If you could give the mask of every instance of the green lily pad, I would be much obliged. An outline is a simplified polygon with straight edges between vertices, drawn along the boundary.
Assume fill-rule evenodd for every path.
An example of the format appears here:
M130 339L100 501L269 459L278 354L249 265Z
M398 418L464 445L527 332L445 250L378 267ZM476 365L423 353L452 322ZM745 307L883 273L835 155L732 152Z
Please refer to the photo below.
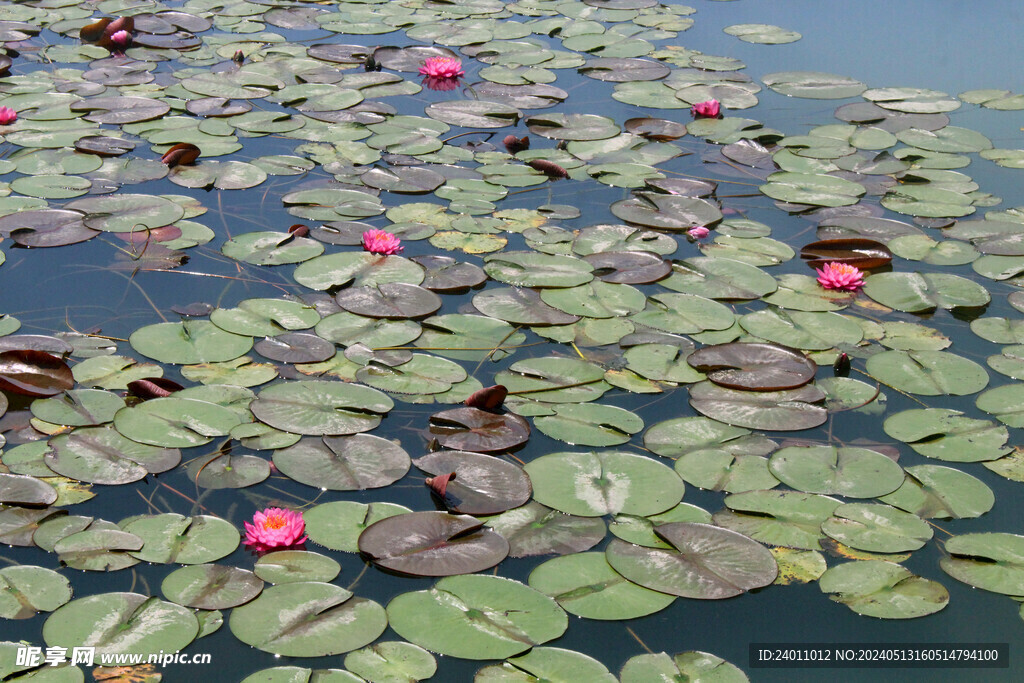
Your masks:
M144 539L143 548L132 552L133 556L150 563L160 563L201 564L215 561L233 552L240 542L239 532L233 525L218 517L203 515L187 517L174 513L147 515L129 518L121 523L123 529Z
M752 491L730 495L724 500L728 509L714 514L714 524L738 531L766 544L808 550L821 550L820 540L824 538L821 525L841 503L835 499L824 496L787 491Z
M770 584L777 577L778 569L774 556L763 545L740 533L708 524L676 522L657 526L656 532L673 545L672 549L650 548L628 544L617 539L611 541L606 551L607 562L618 572L630 580L643 586L673 595L701 599L724 599Z
M185 320L179 323L160 323L143 327L135 331L129 338L129 342L137 352L164 363L189 364L208 362L221 362L235 359L249 351L252 346L252 337L235 334L224 330L209 321L201 320Z
M533 500L524 505L488 519L486 524L497 531L510 542L509 557L523 557L550 554L565 555L584 551L594 546L604 538L606 531L604 522L599 518L570 515L554 510Z
M1013 450L1005 445L1009 437L1007 429L990 421L967 417L961 412L949 409L930 408L907 410L891 416L884 421L883 428L888 435L911 445L914 450L926 456L953 462L973 462L995 460Z
M297 582L266 588L258 598L233 610L229 623L232 633L243 642L264 651L285 656L304 657L334 655L361 648L376 639L387 627L387 617L382 606L373 601L353 596L351 592L335 585L318 582Z
M819 446L795 446L781 449L773 454L770 463L771 473L790 488L806 492L855 498L874 498L893 492L903 484L904 476L902 468L891 459L880 453L866 448Z
M564 556L550 560L539 566L530 574L529 581L531 587L555 599L563 609L578 616L602 620L619 620L636 618L657 612L671 604L676 597L639 586L625 579L609 566L603 553L590 552Z
M306 581L317 581L330 582L340 573L341 567L334 559L317 553L301 550L278 550L258 558L253 571L256 576L265 581L276 584L291 583Z
M371 430L379 424L383 416L393 408L393 401L384 394L369 387L325 381L299 381L270 386L262 391L249 407L258 419L275 428L293 433L313 435L345 435Z
M39 612L51 612L69 601L72 596L71 584L64 576L52 570L37 566L25 566L15 565L0 569L0 616L6 619L26 619L34 617Z
M710 653L697 651L677 653L672 658L664 652L634 656L627 661L620 672L620 680L624 683L643 683L661 678L669 680L679 677L692 680L713 680L722 683L747 683L749 679L738 667Z
M399 641L388 641L374 644L347 654L344 660L345 668L371 682L398 681L407 681L411 683L431 678L436 673L437 665L435 658L426 650L410 643Z
M945 542L944 549L948 555L940 560L941 569L954 578L975 587L994 592L1014 596L1024 595L1024 537L1006 533L974 533L955 536Z
M533 460L525 468L534 486L534 499L543 504L570 514L593 517L607 514L626 513L642 516L661 512L676 505L682 497L684 485L677 475L664 465L645 457L623 452L609 452L552 453Z
M314 506L303 513L307 534L312 542L330 549L354 553L358 552L358 538L364 529L375 522L390 516L412 512L407 508L397 504L377 502L368 505L349 501L335 501Z
M844 604L856 613L884 619L909 619L928 615L943 609L949 601L949 593L940 583L919 577L900 565L890 562L877 560L848 562L828 569L819 579L819 587L834 601Z
M869 358L866 365L867 372L899 390L922 395L968 395L983 390L989 381L988 374L982 366L965 358L943 351L907 351L891 350L876 354Z
M495 576L472 575L442 578L429 590L405 593L393 599L388 606L388 622L399 635L413 643L437 653L468 659L497 659L511 656L560 636L568 626L567 616L554 600L516 581Z
M826 535L848 546L861 550L878 553L896 553L920 549L933 535L932 527L917 516L886 505L857 503L842 504L834 510L831 517L822 523L821 528Z
M307 485L330 490L358 490L386 486L403 477L410 468L410 457L400 446L389 440L367 434L356 434L349 436L324 437L320 439L304 438L294 445L274 451L273 463L282 474Z
M991 489L980 480L957 469L932 465L919 465L906 468L907 477L902 486L892 493L879 497L880 501L926 519L934 518L951 519L980 517L991 509L995 501L995 496Z
M199 564L181 568L168 575L161 584L161 592L174 603L187 607L207 610L222 609L238 606L254 599L263 590L263 582L249 571L233 567L211 564Z

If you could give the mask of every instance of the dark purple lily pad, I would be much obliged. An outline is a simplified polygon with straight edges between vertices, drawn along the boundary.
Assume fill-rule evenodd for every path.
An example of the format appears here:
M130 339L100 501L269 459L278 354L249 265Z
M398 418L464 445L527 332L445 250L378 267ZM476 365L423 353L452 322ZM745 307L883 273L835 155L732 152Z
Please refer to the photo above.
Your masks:
M432 291L448 293L455 292L477 286L486 281L487 275L481 268L473 264L458 261L451 257L436 255L425 255L411 258L425 269L424 281L420 283L422 287Z
M455 513L477 515L493 515L522 505L531 499L532 487L529 477L521 467L493 456L463 451L438 451L415 460L414 464L421 470L433 475L443 475L454 472L456 476L449 480L441 498L446 508Z
M597 80L613 82L630 82L659 80L671 74L671 69L664 63L648 59L632 58L594 58L588 60L585 65L577 70L581 74Z
M319 362L327 360L333 356L336 350L333 344L313 334L305 333L286 333L271 337L267 337L255 343L253 347L256 351L268 359L290 364Z
M668 276L671 272L671 264L660 256L652 253L640 251L628 251L624 252L608 252L589 255L581 257L594 268L594 275L605 282L623 284L645 284L660 280Z
M89 121L106 124L120 124L145 121L158 118L170 111L170 105L163 101L149 98L133 96L114 96L83 99L70 105L71 110L77 112L92 112L82 118Z
M817 241L806 245L801 249L801 258L807 259L807 265L813 268L818 268L829 262L841 262L863 269L879 268L889 264L892 258L892 253L886 245L880 242L864 238L841 238Z
M366 317L404 319L425 317L437 311L443 305L440 297L431 291L417 285L397 283L384 283L377 286L351 287L340 291L336 296L337 303L344 309L352 313Z
M27 505L49 505L55 502L57 498L57 491L51 486L38 478L30 476L0 473L0 504Z
M306 51L307 55L316 59L333 63L356 65L364 63L374 49L363 45L323 44L319 44L308 47Z
M627 132L655 141L669 141L678 139L686 135L686 128L684 124L664 119L647 117L630 118L623 124Z
M763 545L740 533L708 524L679 522L655 526L655 532L672 545L673 549L651 548L634 545L614 538L606 552L606 559L615 570L633 582L651 589L678 596L701 599L724 599L771 584L778 574L778 566L771 552Z
M99 231L88 228L82 222L83 216L82 212L60 209L41 209L14 213L0 218L0 235L9 237L18 243L28 247L44 247L61 246L86 241L98 235Z
M63 360L43 351L27 350L12 350L0 352L0 389L30 396L54 396L74 387L74 379L70 368Z
M223 97L206 97L187 101L186 109L190 114L206 117L229 117L250 112L253 105L247 101L236 101Z
M74 352L74 347L66 341L57 337L45 335L19 334L13 334L0 337L0 351L21 350L43 351L52 354L66 355Z
M445 576L474 573L495 566L509 554L509 544L501 535L483 526L482 521L467 515L454 515L444 512L414 512L383 519L367 527L359 536L359 550L366 555L376 564L390 570L418 576Z
M734 389L753 391L776 391L803 386L813 379L817 369L814 363L798 351L774 344L736 342L705 347L692 353L687 360L692 367L707 374L708 379L718 385Z
M754 429L778 431L808 429L826 422L828 412L822 404L826 397L825 393L815 385L806 385L797 389L781 391L740 391L719 386L709 382L701 382L689 388L690 405L701 414L727 424Z
M119 138L104 136L87 136L76 141L74 146L76 150L83 153L92 154L103 157L110 157L119 156L131 151L135 148L136 143Z
M474 408L464 407L438 412L431 416L430 432L442 446L450 449L486 453L508 450L524 444L529 438L530 432L529 424L521 417L512 414L500 415Z

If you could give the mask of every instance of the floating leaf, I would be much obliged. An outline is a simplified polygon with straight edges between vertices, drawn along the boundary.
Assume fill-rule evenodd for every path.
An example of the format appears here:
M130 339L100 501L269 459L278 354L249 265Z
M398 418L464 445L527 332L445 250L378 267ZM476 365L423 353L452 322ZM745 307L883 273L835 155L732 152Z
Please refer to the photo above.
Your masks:
M430 590L405 593L393 599L388 606L388 622L399 635L416 644L437 653L468 659L498 659L511 656L558 637L567 629L568 621L565 612L550 598L516 581L498 577L480 575L449 577L440 580Z
M832 600L846 605L856 613L885 619L904 619L925 616L943 609L949 601L949 593L940 583L916 576L900 565L885 561L856 561L842 564L829 569L818 580L822 592L829 593Z
M211 610L234 607L248 602L257 596L263 589L263 582L249 571L233 567L210 564L200 564L179 569L166 576L161 585L161 592L173 602L186 607Z
M229 623L232 633L243 642L264 651L285 656L302 657L335 655L360 648L375 640L387 627L387 619L383 607L373 601L353 596L351 592L332 584L317 582L297 582L266 588L257 599L233 610Z
M657 526L655 531L672 545L673 549L647 548L629 544L617 539L611 541L606 551L608 562L616 571L642 586L674 595L700 599L722 599L735 596L749 590L771 584L778 572L777 563L767 548L740 533L707 524L677 522Z
M624 513L642 516L661 512L674 506L680 501L684 488L682 481L664 465L645 457L617 451L573 452L552 453L533 460L525 468L534 485L534 499L543 504L570 514L585 516Z
M196 637L199 627L198 622L191 611L183 607L151 597L129 592L118 592L93 595L71 601L53 613L43 625L43 637L48 645L70 649L83 646L95 647L96 655L119 655L136 653L144 657L161 650L168 652L181 650Z
M344 435L367 431L377 426L384 415L393 408L393 402L384 394L372 388L357 385L326 381L299 381L274 385L262 390L250 407L256 418L275 428L300 434L319 435Z
M308 485L331 490L358 490L386 486L402 478L411 466L409 456L400 446L389 440L367 434L355 434L350 436L324 437L320 439L304 438L294 445L274 452L273 461L279 471L292 479Z
M452 449L486 453L507 450L521 445L528 440L530 431L528 423L522 418L516 415L500 415L475 408L465 407L438 412L431 416L431 432L442 446Z
M628 580L611 568L603 553L591 552L570 555L549 560L532 571L528 580L531 587L555 599L562 608L571 613L586 618L602 620L621 620L637 618L662 610L676 600L674 596L644 588Z
M891 350L876 354L869 358L866 365L867 372L882 379L899 390L922 395L966 395L978 392L988 384L989 378L983 367L965 358L943 351L907 351Z
M529 478L520 466L486 455L464 451L450 451L444 450L428 454L413 461L417 468L435 476L453 473L443 493L438 493L446 509L456 513L474 515L491 515L524 505L531 498L532 486Z
M1006 533L975 533L954 536L945 542L944 549L948 555L940 560L941 569L954 578L975 587L998 593L1016 596L1024 594L1024 537Z

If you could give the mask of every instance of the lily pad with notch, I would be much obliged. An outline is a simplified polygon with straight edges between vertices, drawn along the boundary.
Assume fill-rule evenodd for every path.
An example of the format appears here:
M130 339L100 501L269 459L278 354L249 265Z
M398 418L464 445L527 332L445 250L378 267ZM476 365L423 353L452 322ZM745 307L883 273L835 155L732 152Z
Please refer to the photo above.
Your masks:
M499 659L512 656L560 636L568 626L567 616L553 599L517 581L496 576L472 575L447 577L439 581L429 590L406 593L395 598L388 604L388 620L392 628L403 638L437 653L468 659Z
M215 561L230 554L238 547L240 536L236 528L224 519L207 515L188 517L174 513L143 515L128 518L120 523L124 530L143 539L144 543L141 549L134 549L131 554L142 561L163 564L177 563L184 564L201 564Z
M914 351L888 350L873 355L867 360L866 369L869 374L881 378L896 389L915 394L934 396L941 395L969 395L985 389L989 381L988 374L982 366L966 358L944 351Z
M330 490L361 490L386 486L402 478L409 470L410 458L401 446L389 440L367 434L355 434L348 436L324 437L320 439L304 438L294 445L274 452L273 461L278 470L287 477L308 485Z
M508 556L509 543L497 533L484 527L481 521L469 515L455 515L444 512L414 512L386 518L368 526L359 536L359 550L376 564L393 571L416 576L449 576L457 574L471 574L494 566Z
M727 509L713 514L714 524L738 531L766 544L808 550L821 550L820 540L824 538L821 526L841 503L837 500L826 496L790 491L749 491L728 496L725 500Z
M249 571L234 567L212 564L199 564L178 569L166 576L161 585L161 591L168 599L177 604L194 609L217 610L239 606L253 600L263 589L263 581Z
M69 651L75 647L87 646L94 647L97 655L106 656L136 653L144 656L162 649L167 652L175 652L186 647L198 635L199 625L193 613L187 608L152 597L130 592L114 592L92 595L71 601L54 612L43 624L42 635L48 646L65 648Z
M494 515L520 506L531 500L532 486L529 478L521 467L495 457L472 452L443 450L415 459L414 464L421 470L436 476L454 473L440 497L446 508L453 513L475 515Z
M894 309L907 312L919 312L933 310L937 308L978 307L986 305L990 302L990 295L980 284L962 277L947 273L918 273L892 272L875 274L866 279L864 292L877 302Z
M270 386L262 391L250 407L256 418L275 428L294 433L313 435L342 435L368 431L377 426L385 414L393 408L393 401L380 391L360 385L320 380L304 380Z
M781 391L804 386L813 379L817 369L816 365L800 352L775 344L736 342L705 347L691 354L688 359L689 364L700 372L706 373L710 381L723 387L751 391Z
M905 410L886 419L883 425L884 432L891 437L908 444L917 452L928 457L954 462L974 462L995 460L1013 451L1006 443L1010 436L1006 428L991 421L968 417L959 411L939 408Z
M685 487L681 479L665 465L645 457L622 451L553 452L527 463L526 468L534 487L534 499L538 502L570 514L587 517L624 513L644 516L665 511L679 503Z
M819 579L819 586L822 592L829 593L832 600L844 604L856 613L884 619L905 619L921 617L938 612L948 604L950 594L940 583L917 576L898 564L886 561L863 560L837 565L827 570Z
M600 542L606 534L605 523L599 518L570 515L554 510L535 501L530 501L524 505L488 519L486 524L506 538L510 544L510 557L523 557L550 554L566 555L585 551Z
M917 516L885 504L850 503L838 506L830 518L824 521L821 526L823 533L845 545L860 550L876 553L896 553L916 550L924 546L933 536L932 526Z
M640 225L671 231L685 231L698 226L712 226L722 220L722 214L718 207L704 199L651 192L636 192L633 197L613 203L610 208L611 212L620 219Z
M629 544L617 539L611 541L606 551L606 557L611 567L631 581L645 587L672 595L700 599L722 599L732 597L773 582L778 574L778 566L772 554L760 543L740 533L708 524L677 522L655 527L656 533L672 545L672 549L650 548Z
M529 439L530 429L525 419L517 415L507 414L501 415L474 408L466 407L442 411L431 415L430 433L446 448L484 453L496 452L513 449L525 443Z
M906 468L906 479L901 487L892 493L879 497L880 501L916 515L925 519L939 518L948 519L975 518L987 513L994 505L995 497L991 489L979 479L957 469L933 465L919 465Z
M320 582L297 582L280 585L265 589L257 599L233 609L229 623L232 634L242 642L267 652L289 657L318 657L339 654L360 648L375 640L387 627L387 618L383 607L374 601L354 596L350 591L332 584Z
M830 495L839 495L850 498L875 498L893 492L901 486L904 480L904 470L895 462L884 454L866 448L822 446L794 446L781 449L773 454L769 463L771 473L786 485L803 492Z
M254 350L270 360L291 364L314 363L328 360L336 354L336 346L314 334L293 332L286 332L257 341L254 345Z
M660 611L675 601L675 596L643 587L623 577L608 564L604 553L590 552L569 555L552 559L540 565L531 572L529 579L530 586L556 600L561 607L572 614L586 618L601 620L623 620L637 618Z
M110 427L75 429L72 433L54 435L49 442L49 450L43 458L48 467L59 474L81 481L110 485L123 484L142 479L150 473L159 473L174 468L181 460L180 450L143 444L125 437Z

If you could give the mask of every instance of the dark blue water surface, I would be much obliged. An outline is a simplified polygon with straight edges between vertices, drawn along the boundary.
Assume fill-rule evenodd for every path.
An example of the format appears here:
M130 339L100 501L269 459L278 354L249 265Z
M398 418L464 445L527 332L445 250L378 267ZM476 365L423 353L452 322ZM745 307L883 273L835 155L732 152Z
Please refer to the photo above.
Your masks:
M755 681L823 680L974 681L1024 681L1024 627L1014 600L961 584L940 571L938 543L931 543L903 563L916 574L940 582L950 590L950 605L935 615L909 621L869 619L829 600L816 584L773 586L725 601L678 600L660 613L630 622L599 622L571 616L566 635L546 645L580 651L595 657L616 674L629 658L645 652L708 651L738 665ZM721 2L694 0L696 26L667 43L743 60L754 80L776 71L815 70L855 77L872 87L901 86L932 88L954 94L970 89L993 88L1024 92L1024 73L1016 66L1024 6L1009 0L974 3L939 0L864 1L756 0ZM248 298L304 291L290 282L291 269L240 269L217 251L227 236L263 229L280 230L297 221L283 210L279 197L311 178L274 178L245 192L190 191L168 182L148 183L145 192L194 195L211 211L198 219L218 234L208 246L190 250L190 262L177 271L136 273L116 266L113 239L42 251L4 248L8 259L0 269L0 310L22 320L22 332L53 333L69 329L95 330L123 339L143 325L178 318L169 307L202 301L226 307ZM753 669L747 656L750 643L787 643L797 647L811 643L1009 643L1009 669ZM303 505L319 493L280 476L242 491L198 491L181 469L132 486L96 487L100 495L73 511L115 521L134 514L169 511L219 515L238 525L269 502ZM343 656L304 660L278 657L240 644L227 627L189 646L188 652L212 652L210 667L169 667L163 680L238 681L258 669L286 664L340 669ZM589 181L552 183L504 200L500 208L533 207L548 203L577 205L582 217L560 224L568 230L616 220L607 206L630 192ZM984 531L1023 533L1024 499L1020 483L1007 481L978 465L961 467L993 488L997 503L982 519L939 522L951 534ZM802 134L814 126L836 122L831 112L846 101L798 100L763 89L758 107L739 113L788 134ZM558 85L572 94L560 111L599 112L619 121L646 115L688 121L686 110L648 110L610 100L611 85L560 71ZM401 593L430 587L434 580L396 577L365 567L361 557L310 546L342 563L336 583L383 604ZM141 565L105 575L64 570L79 596L119 590L158 594L161 580L176 567ZM813 222L780 212L766 196L723 198L725 207L772 226L772 236L796 247L813 239ZM979 129L998 147L1021 148L1024 115L965 106L949 115L953 125ZM428 417L437 408L399 403L375 435L399 439L413 458L424 452ZM721 165L701 161L711 147L690 136L678 144L694 154L667 162L665 170L722 180L719 195L757 192ZM604 401L636 411L648 426L666 419L694 415L681 388L653 397L610 393ZM1002 169L972 154L973 163L962 171L1003 201L997 210L1024 204L1023 171ZM316 500L390 501L422 511L433 507L415 469L404 481L382 490L325 493ZM957 353L982 363L996 348L972 335L965 321L941 311L921 321L953 337ZM778 46L746 44L721 31L738 23L773 23L802 33L800 42ZM844 412L831 422L832 435L841 442L864 436L885 442L880 417ZM985 315L1017 315L1004 300L1013 287L982 279L967 267L942 269L981 281L994 295ZM482 367L476 376L486 385L514 360L570 351L554 344L523 349L507 360ZM24 622L0 622L0 639L41 642L42 615ZM290 39L368 44L403 44L404 36L336 36L292 31ZM437 681L468 681L482 664L439 656ZM33 548L0 549L0 560L56 568L56 556ZM570 448L536 431L519 457L526 460ZM404 113L421 115L425 104L451 97L426 90L415 97L387 99ZM546 557L504 561L498 574L523 581ZM722 494L688 487L684 500L714 512L722 508ZM242 156L289 152L291 142L248 139ZM979 417L972 398L928 400L930 407L953 407ZM920 405L889 391L887 416ZM249 568L255 559L241 548L220 563ZM405 257L437 252L427 241L406 243ZM444 314L468 305L469 297L445 296ZM769 271L809 273L797 258ZM928 461L901 446L902 466ZM697 255L696 247L681 240L675 259ZM764 306L757 302L734 307L739 314ZM186 454L186 459L211 452L216 443ZM523 246L521 237L511 234L508 250ZM893 269L913 270L918 266L897 260ZM814 430L799 436L821 440L825 432ZM1009 381L991 371L992 387ZM387 207L405 200L384 194ZM400 639L389 629L381 640ZM1012 443L1019 443L1019 430L1011 430ZM469 62L470 80L479 66ZM624 450L642 443L640 434ZM134 355L124 342L119 352ZM174 490L200 502L195 506Z

